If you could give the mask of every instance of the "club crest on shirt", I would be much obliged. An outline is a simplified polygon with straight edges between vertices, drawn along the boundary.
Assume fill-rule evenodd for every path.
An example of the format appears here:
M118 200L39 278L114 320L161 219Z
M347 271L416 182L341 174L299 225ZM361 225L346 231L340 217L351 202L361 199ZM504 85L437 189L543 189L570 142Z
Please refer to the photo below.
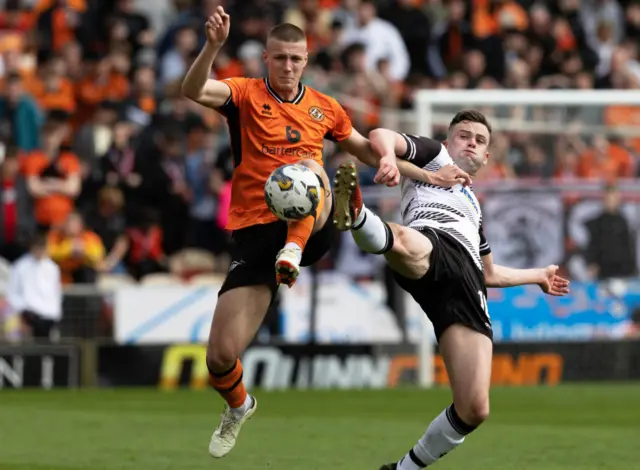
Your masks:
M316 106L313 106L309 108L308 113L310 117L314 120L318 122L321 122L324 118L325 117L324 113L322 109Z

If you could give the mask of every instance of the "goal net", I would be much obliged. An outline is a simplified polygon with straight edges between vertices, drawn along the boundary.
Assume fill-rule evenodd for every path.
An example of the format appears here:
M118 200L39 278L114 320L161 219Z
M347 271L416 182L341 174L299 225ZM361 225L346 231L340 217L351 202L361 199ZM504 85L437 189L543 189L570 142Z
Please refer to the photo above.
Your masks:
M640 168L636 162L640 157L640 90L583 91L555 90L422 90L415 95L415 126L404 131L444 140L449 123L456 112L466 109L477 109L486 115L493 129L489 163L474 179L474 187L483 206L484 228L497 262L519 268L557 264L574 280L588 282L592 280L588 258L589 232L585 222L602 211L605 184L615 180L622 199L622 205L637 244L636 256L640 256L640 239L637 235L640 224L640 188L637 177ZM497 343L591 341L598 335L613 338L623 336L625 317L618 311L597 333L587 320L578 326L570 316L554 315L554 305L544 304L539 299L519 297L519 302L534 304L538 310L531 309L519 316L517 300L509 305L510 293L492 297L490 292L489 305ZM419 352L419 384L424 387L434 384L433 370L435 345L431 326L424 315ZM502 318L501 311L514 311L513 320ZM581 312L591 318L587 307Z

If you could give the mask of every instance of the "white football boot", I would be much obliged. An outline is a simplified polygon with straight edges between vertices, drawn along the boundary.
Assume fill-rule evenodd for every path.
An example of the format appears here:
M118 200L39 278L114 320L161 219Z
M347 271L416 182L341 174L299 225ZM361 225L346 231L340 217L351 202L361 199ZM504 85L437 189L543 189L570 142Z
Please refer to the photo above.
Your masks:
M212 457L217 458L221 458L227 455L234 447L243 424L252 417L257 407L257 400L252 396L252 404L243 415L237 416L227 405L221 417L220 423L212 435L209 446L209 452Z
M281 249L277 256L275 266L277 284L284 284L291 288L294 285L300 272L300 264L302 255L302 251L297 247L286 247Z

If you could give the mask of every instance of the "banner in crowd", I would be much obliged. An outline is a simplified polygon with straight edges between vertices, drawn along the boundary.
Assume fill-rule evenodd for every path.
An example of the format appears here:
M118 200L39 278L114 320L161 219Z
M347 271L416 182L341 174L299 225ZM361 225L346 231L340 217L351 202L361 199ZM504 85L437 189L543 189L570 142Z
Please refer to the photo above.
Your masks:
M358 389L362 388L383 389L417 384L418 357L411 346L370 345L252 345L243 356L244 380L248 387L269 390L298 389ZM568 342L504 343L495 345L491 385L515 386L552 385L569 382L616 381L640 380L640 340L611 341ZM163 345L104 345L99 350L99 382L104 386L148 386L171 390L179 388L208 389L208 373L206 365L206 346L201 344ZM447 386L448 378L441 355L434 355L434 384Z
M495 263L516 268L528 268L534 266L545 266L559 263L563 256L563 226L564 210L561 198L557 194L544 192L524 193L517 192L506 196L487 196L482 204L484 233L490 243Z
M3 344L0 347L0 389L7 388L19 389L24 388L39 388L48 389L60 387L78 387L80 374L79 364L80 360L79 348L73 344L57 345Z
M574 280L593 280L589 258L593 258L594 251L602 251L606 258L608 253L630 260L637 274L640 264L640 205L638 187L622 187L617 195L607 195L602 186L590 184L575 185L567 184L544 187L539 184L528 187L523 184L502 188L486 187L478 191L482 201L484 231L491 246L495 263L520 268L528 268L555 264L563 266ZM621 232L628 232L629 244L625 243L624 234L616 233L618 243L607 243L603 245L592 239L592 233L613 228ZM617 274L613 272L614 277L629 276L627 269ZM614 209L612 215L606 212L607 203Z

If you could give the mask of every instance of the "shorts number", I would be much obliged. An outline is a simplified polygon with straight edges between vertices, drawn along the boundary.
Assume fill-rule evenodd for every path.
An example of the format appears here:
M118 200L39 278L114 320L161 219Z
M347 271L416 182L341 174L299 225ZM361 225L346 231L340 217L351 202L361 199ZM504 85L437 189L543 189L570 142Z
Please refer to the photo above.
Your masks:
M488 319L489 318L490 318L488 309L488 305L486 297L483 292L479 289L478 294L479 298L481 307Z

